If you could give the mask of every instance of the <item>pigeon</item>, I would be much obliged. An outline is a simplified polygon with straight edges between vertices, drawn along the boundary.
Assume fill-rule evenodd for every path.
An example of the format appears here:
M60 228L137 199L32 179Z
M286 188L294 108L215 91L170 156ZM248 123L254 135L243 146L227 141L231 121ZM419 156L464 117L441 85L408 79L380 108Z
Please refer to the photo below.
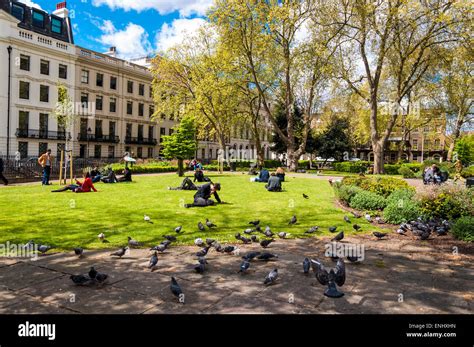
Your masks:
M261 220L253 220L255 221L251 221L248 223L255 226L255 227L259 225L260 221Z
M208 246L212 246L216 241L213 239L207 238L206 241L205 241Z
M435 232L436 232L438 236L442 236L447 235L448 230L447 229L445 226L435 227Z
M235 237L237 240L241 240L242 237L240 233L236 233L235 236Z
M381 217L377 216L376 218L375 216L375 221L379 224L385 224L385 223Z
M257 257L257 259L267 261L274 258L278 258L278 256L274 254L270 253L263 253Z
M206 219L206 224L208 228L218 227L216 225L209 221L209 219Z
M128 237L128 245L131 247L136 247L140 246L140 243L137 241L133 239L129 236Z
M248 244L252 242L252 240L248 238L244 237L241 237L240 239L244 244Z
M226 253L230 253L234 252L237 248L238 247L232 246L227 246L225 247L224 247L223 251Z
M46 245L39 245L38 247L38 251L42 253L43 254L44 254L49 250L53 247L51 247Z
M249 269L250 265L250 264L249 260L245 259L244 259L240 265L240 270L237 272L242 273L243 273L247 271Z
M406 230L400 228L396 230L397 234L401 235L406 236Z
M315 267L316 277L318 281L321 285L327 285L328 287L324 293L325 296L333 298L340 298L345 294L337 290L337 286L343 286L345 282L345 276L346 278L345 269L345 265L343 260L339 259L336 265L336 269L331 269L329 273L320 262L315 262Z
M344 216L344 221L348 223L351 223L350 219L346 216Z
M284 239L291 234L289 233L283 232L279 232L281 233L278 233L278 236L283 239Z
M205 229L204 224L203 226L202 222L199 221L198 223L198 227L200 231L204 231Z
M360 258L357 256L347 256L347 258L351 263L355 263L360 261Z
M179 234L182 230L182 226L179 226L175 228L174 231Z
M420 240L426 240L430 237L431 233L430 231L422 231L420 235L418 236L420 236Z
M308 199L309 199L309 196L304 193L302 194L303 198Z
M198 260L199 264L197 264L194 268L194 269L196 272L201 274L204 273L205 269L205 265L209 263L207 261L204 257L200 257Z
M164 235L163 237L169 241L173 242L177 241L177 238L175 236L171 235Z
M204 245L204 241L200 238L197 238L196 240L195 238L194 244L199 247L202 247L200 246Z
M98 273L95 269L94 267L91 267L89 272L88 274L91 279L95 279Z
M326 254L326 256L331 258L332 261L336 261L340 258L338 256L332 253L328 253L330 254Z
M250 252L243 256L242 255L242 259L244 259L248 261L250 261L254 258L260 255L262 253L257 251L255 252Z
M83 248L79 247L75 248L74 249L75 256L76 255L80 257L82 256L84 251Z
M317 232L319 227L317 226L312 226L311 228L304 232L307 234L309 234Z
M359 225L355 224L354 223L353 228L354 230L359 231L361 228Z
M272 239L268 240L262 240L260 243L260 244L263 248L267 248L274 240L275 239Z
M255 231L261 232L261 228L258 224L255 228Z
M365 214L365 218L368 222L372 222L372 220L370 214Z
M152 224L154 223L152 222L150 217L146 215L144 215L144 221L145 221Z
M377 239L381 239L385 237L386 236L388 235L386 233L374 232L373 231L373 235L376 236Z
M171 277L171 282L170 289L173 295L180 299L181 299L183 293L182 292L181 288L174 277ZM184 301L183 302L184 304Z
M115 252L110 254L110 256L118 256L120 258L124 255L125 255L127 248L128 247L122 247L122 248Z
M201 250L196 253L197 258L198 257L201 257L206 256L210 248L210 246L207 246L205 247Z
M356 218L361 218L361 215L356 212L351 212L355 219Z
M162 253L166 250L167 246L168 245L161 243L163 244L160 244L151 248L150 251L158 251Z
M105 234L104 233L100 233L98 236L99 240L101 240L103 242L105 239Z
M152 272L156 266L158 262L158 258L156 250L150 259L149 263L148 268L151 269Z
M259 242L259 241L256 235L252 235L250 238L252 242Z
M334 238L331 239L331 241L341 241L344 237L344 233L342 230L341 232L337 234Z
M330 226L329 229L330 232L332 233L336 232L337 226Z
M270 285L274 283L277 280L278 276L278 271L277 269L273 269L265 278L264 283L266 285Z
M250 234L256 231L257 230L249 228L245 230L244 231L245 234Z
M267 228L264 232L264 235L268 237L272 237L274 234L268 227L268 231Z
M84 275L71 275L70 278L73 282L74 284L79 285L84 285L90 282L90 278Z
M288 224L291 225L292 225L296 224L297 220L296 216L294 214L293 216L290 220Z
M214 245L212 245L217 252L221 252L221 254L224 250L224 249L220 243L216 242L214 243L212 244Z
M265 228L265 232L271 232L271 228L267 225Z
M306 257L303 261L303 270L304 274L308 274L309 272L309 271L311 264L310 260L307 258Z
M99 284L101 284L105 282L108 277L108 275L106 274L101 273L97 273L95 279Z

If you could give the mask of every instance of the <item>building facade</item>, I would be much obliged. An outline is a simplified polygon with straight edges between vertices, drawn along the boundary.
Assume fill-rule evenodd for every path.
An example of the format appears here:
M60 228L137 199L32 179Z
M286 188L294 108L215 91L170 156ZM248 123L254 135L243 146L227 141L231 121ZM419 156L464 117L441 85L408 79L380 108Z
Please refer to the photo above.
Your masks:
M152 91L152 75L149 69L150 60L146 58L130 61L117 58L113 46L107 53L99 53L74 44L69 15L65 2L57 4L57 10L50 14L15 1L0 0L0 58L3 62L0 66L0 155L14 156L22 159L36 157L50 147L57 156L66 145L75 158L109 159L122 157L126 153L138 158L155 158L159 156L162 137L171 134L177 123L175 119L169 119L163 116L152 119L155 110ZM236 129L229 137L227 147L237 150L235 155L250 160L256 158L254 143L248 129ZM57 120L55 114L59 85L65 86L73 106L74 120L68 130ZM216 159L220 148L214 138L205 137L198 142L197 158L206 161ZM262 136L266 158L272 157L269 147L270 131L264 130Z

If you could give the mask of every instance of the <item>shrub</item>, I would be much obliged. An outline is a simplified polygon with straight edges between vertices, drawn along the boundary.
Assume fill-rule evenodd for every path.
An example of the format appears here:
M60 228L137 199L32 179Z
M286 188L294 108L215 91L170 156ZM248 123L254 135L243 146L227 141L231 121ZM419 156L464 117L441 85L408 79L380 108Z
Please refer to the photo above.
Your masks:
M400 169L402 165L398 164L385 164L384 167L384 173L390 175L395 175L399 174L399 169Z
M401 166L398 171L398 173L402 175L405 178L415 178L415 174L409 167L405 166Z
M474 189L470 189L463 185L450 183L446 183L440 186L434 185L426 186L419 190L416 195L416 198L419 203L422 214L427 217L434 217L452 220L465 216L474 215Z
M402 200L410 201L415 195L415 191L411 189L407 189L403 188L404 189L398 189L394 191L388 196L387 201L388 204L393 203L397 203Z
M414 201L409 200L405 199L395 200L389 201L383 212L384 218L385 221L392 224L398 224L409 221L413 220L420 216L420 210L418 204Z
M348 205L350 204L352 198L358 193L363 191L364 190L356 186L348 185L344 185L336 182L334 186L336 198L340 201Z
M366 161L358 161L352 162L346 161L348 162L342 162L334 163L334 170L336 171L352 173L361 173L361 172L365 173L370 165L370 163Z
M464 168L461 173L461 176L465 178L472 177L474 177L474 166L469 166L471 167Z
M466 216L460 218L453 224L452 229L453 235L458 239L470 242L474 242L474 217L472 216Z
M342 182L343 184L348 185L355 185L365 190L376 193L385 197L389 196L392 192L398 189L404 188L409 189L415 189L409 186L407 182L402 179L390 177L377 176L379 177L345 177Z
M402 165L402 167L406 167L413 171L415 173L420 172L421 170L421 164L419 163L406 163Z
M351 200L350 203L350 207L360 210L381 210L385 207L387 202L384 197L373 192L367 191L358 192Z

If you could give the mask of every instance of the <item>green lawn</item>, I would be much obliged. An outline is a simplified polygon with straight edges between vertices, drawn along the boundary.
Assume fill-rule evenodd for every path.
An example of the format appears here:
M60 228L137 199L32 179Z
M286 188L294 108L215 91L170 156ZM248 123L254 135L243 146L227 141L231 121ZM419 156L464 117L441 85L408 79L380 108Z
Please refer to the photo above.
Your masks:
M352 226L343 221L344 212L335 206L333 190L326 180L306 178L288 178L284 185L284 192L272 193L265 191L264 184L249 182L249 175L231 174L211 178L222 183L221 198L226 204L203 208L184 208L183 203L192 201L193 191L169 191L166 187L178 185L182 180L174 174L153 176L134 176L135 182L108 185L100 183L95 186L100 192L78 194L70 192L51 193L57 186L26 185L0 188L0 242L23 243L31 239L38 243L49 244L60 250L66 250L79 245L89 249L117 247L126 244L127 235L148 245L155 245L163 240L162 235L173 234L176 226L183 225L184 234L178 237L178 244L190 244L197 237L217 238L221 242L236 242L233 235L248 228L250 220L260 219L262 227L270 225L273 232L285 231L291 233L291 237L309 237L303 232L313 225L319 225L321 232L312 236L329 234L327 228L335 224L348 233L353 233ZM207 217L219 227L209 231L198 232L197 221L204 222ZM367 233L377 229L362 219L356 220ZM110 243L101 243L96 236L103 231ZM289 226L288 221L294 213L299 221L295 226ZM143 220L144 214L149 215L154 223L150 224ZM305 200L302 196L303 191L311 197Z

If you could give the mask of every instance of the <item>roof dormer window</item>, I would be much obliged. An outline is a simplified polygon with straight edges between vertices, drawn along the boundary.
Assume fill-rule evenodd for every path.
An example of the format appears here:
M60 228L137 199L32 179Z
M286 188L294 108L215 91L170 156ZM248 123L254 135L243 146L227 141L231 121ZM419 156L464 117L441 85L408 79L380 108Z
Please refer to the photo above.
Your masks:
M51 31L54 33L58 34L62 34L62 19L53 17L51 17Z
M25 20L24 19L24 14L25 10L23 6L13 3L11 7L11 14L16 18L21 21Z
M33 26L39 28L44 29L44 25L45 17L44 13L40 12L36 10L33 10L32 15L32 20Z

